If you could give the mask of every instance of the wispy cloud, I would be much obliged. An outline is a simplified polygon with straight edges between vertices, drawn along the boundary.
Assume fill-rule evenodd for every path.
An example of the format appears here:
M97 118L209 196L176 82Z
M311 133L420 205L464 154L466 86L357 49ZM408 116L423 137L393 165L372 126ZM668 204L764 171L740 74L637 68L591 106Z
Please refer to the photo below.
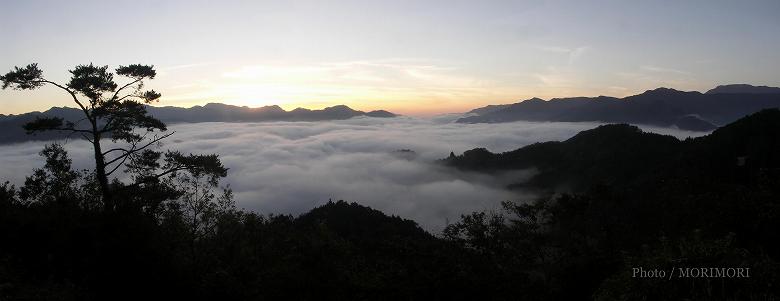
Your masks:
M283 64L269 64L244 66L236 70L225 72L221 76L235 80L243 80L267 82L304 82L310 84L336 84L349 86L364 85L376 85L379 81L385 86L395 86L402 87L415 86L438 87L453 87L470 85L475 79L456 75L458 68L450 66L442 66L431 64L407 63L392 63L381 61L344 61L297 65Z
M582 57L585 53L591 49L589 46L585 46L581 47L578 47L572 50L569 54L569 63L571 64Z
M190 72L194 70L191 69L196 69L204 67L212 66L216 64L215 62L202 62L198 63L194 63L177 65L161 66L157 66L156 71L157 69L158 77L171 77L172 74L180 75L184 71ZM182 84L174 84L174 86L180 85Z
M213 77L201 80L187 93L180 92L169 96L168 100L180 101L186 99L212 99L230 103L251 105L270 104L305 106L314 103L339 103L361 107L371 106L375 108L392 109L404 106L408 108L415 104L415 109L424 109L437 103L463 101L467 99L485 98L495 94L497 84L490 79L477 77L453 63L448 65L437 61L390 59L303 63L267 63L242 66L226 70Z
M694 78L692 73L678 69L647 64L649 65L642 65L633 70L615 73L616 78L616 82L621 83L620 87L633 87L627 90L622 96L634 93L640 93L643 91L660 87L665 87L686 90L701 90L709 88L709 84L701 81Z
M542 72L534 73L533 76L544 86L550 88L568 88L576 86L579 80L575 73L569 68L560 68L553 66L549 66Z
M215 64L214 62L204 62L200 63L195 63L178 65L168 66L164 66L158 69L160 71L172 71L176 70L192 68L197 67L207 66Z
M558 53L567 53L571 52L571 49L569 48L554 46L535 46L537 49L549 52Z
M682 75L690 75L691 73L689 72L676 69L651 65L642 65L641 67L640 65L640 70L652 72L663 73L670 73Z
M556 46L536 46L535 48L543 51L548 52L559 54L563 54L567 56L567 63L571 64L575 63L579 59L587 52L592 49L590 46L581 46L573 48L569 48Z

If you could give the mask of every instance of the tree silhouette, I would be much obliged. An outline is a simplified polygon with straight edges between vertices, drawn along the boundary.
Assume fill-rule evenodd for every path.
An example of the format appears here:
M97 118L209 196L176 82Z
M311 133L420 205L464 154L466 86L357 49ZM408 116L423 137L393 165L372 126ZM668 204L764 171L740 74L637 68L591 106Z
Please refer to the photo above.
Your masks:
M23 126L30 135L42 131L59 131L80 135L92 144L94 153L95 167L95 176L100 188L100 193L104 209L109 211L116 210L114 194L129 187L135 187L157 184L162 177L173 176L179 171L193 171L225 177L226 171L216 155L185 155L178 152L161 152L150 149L174 133L164 133L168 130L165 124L147 113L146 105L159 101L161 94L153 90L144 90L144 81L154 79L156 72L151 65L132 64L118 67L113 74L107 66L79 65L70 71L71 75L70 81L64 85L46 79L37 64L33 63L22 68L17 67L0 77L3 89L11 88L17 90L33 90L48 84L63 90L69 94L73 101L83 112L84 118L77 121L67 121L57 117L41 117ZM110 176L125 167L124 171L132 173L132 183L126 184ZM114 79L114 74L128 79L121 86ZM104 144L109 139L113 147L105 149Z

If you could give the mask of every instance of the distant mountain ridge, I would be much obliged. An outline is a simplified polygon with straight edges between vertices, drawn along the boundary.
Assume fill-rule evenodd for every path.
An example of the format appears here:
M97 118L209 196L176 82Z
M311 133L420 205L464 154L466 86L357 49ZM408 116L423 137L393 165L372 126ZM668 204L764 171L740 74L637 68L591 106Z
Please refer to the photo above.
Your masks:
M291 111L287 111L276 105L253 108L216 103L209 103L203 106L196 106L189 108L185 108L169 106L161 107L148 106L147 111L153 116L167 123L227 122L295 121L312 121L343 120L361 116L384 118L391 118L399 115L383 110L379 110L367 112L352 109L344 105L339 105L316 110L297 108ZM77 121L83 118L82 113L79 109L64 107L55 107L43 112L33 112L15 115L0 115L0 144L20 142L32 140L48 140L65 138L64 134L55 131L39 133L35 135L27 135L22 128L24 124L42 116L59 117L69 121Z
M747 84L731 84L729 85L720 85L704 93L707 94L776 94L780 93L780 88L776 87L762 86L754 86Z
M698 181L717 176L735 181L750 182L747 171L756 176L774 177L780 175L780 109L764 109L719 128L708 135L690 139L680 140L672 136L644 132L636 126L624 124L609 124L581 132L566 140L536 143L503 153L493 153L484 148L476 148L459 155L452 154L439 162L458 169L489 173L535 168L538 173L529 181L511 186L549 190L567 190L578 191L597 184L604 184L635 189L652 186L649 181L669 181L673 179L691 178Z
M251 108L244 106L236 106L218 103L209 103L203 106L195 106L190 108L170 107L148 107L149 114L165 122L241 122L264 121L308 121L341 120L359 116L379 117L384 118L396 117L398 115L382 110L365 112L352 109L344 105L338 105L317 110L298 108L290 111L286 111L277 105L266 106L257 108Z
M527 121L574 122L595 121L619 123L642 124L669 127L674 126L683 130L708 131L763 109L780 107L780 88L745 85L726 85L717 87L704 93L682 91L666 88L659 88L636 95L620 98L604 96L590 97L554 98L547 101L537 98L528 99L518 103L503 105L493 105L475 109L467 113L473 115L457 119L457 123L496 123L518 121Z

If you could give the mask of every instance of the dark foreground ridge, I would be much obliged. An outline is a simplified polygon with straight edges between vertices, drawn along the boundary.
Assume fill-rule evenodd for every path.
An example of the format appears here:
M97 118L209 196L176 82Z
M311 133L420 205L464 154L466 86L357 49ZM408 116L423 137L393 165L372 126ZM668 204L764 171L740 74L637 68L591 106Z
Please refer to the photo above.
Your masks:
M705 93L680 91L666 88L660 88L647 91L641 94L620 98L603 96L593 97L554 98L547 101L535 98L513 104L488 106L469 111L474 115L458 119L458 123L496 123L518 121L545 121L572 122L595 121L614 123L642 124L667 127L674 126L680 129L696 131L709 131L762 109L780 107L780 88L740 84L719 86Z
M300 216L268 215L241 211L224 202L209 203L193 216L185 201L154 202L157 190L130 191L117 197L128 197L121 211L103 211L91 206L89 182L78 184L62 149L46 148L46 168L36 171L20 189L0 184L0 300L153 300L568 300L775 300L779 297L780 209L780 110L763 110L723 127L706 136L682 141L671 137L645 133L629 125L609 125L582 132L567 141L539 143L498 155L478 149L442 161L458 168L492 173L515 168L537 168L540 174L528 185L559 192L520 202L505 202L503 211L470 213L447 227L441 235L428 234L413 222L353 203L331 202ZM690 269L749 268L749 277L693 277ZM654 278L658 271L678 273L671 278Z
M294 121L313 121L342 120L360 116L383 118L397 117L399 115L383 110L365 112L352 109L344 105L339 105L317 110L311 110L302 108L286 111L277 105L253 108L215 103L210 103L203 106L196 106L189 108L184 108L168 106L162 107L146 106L150 115L166 123L228 122ZM0 144L21 142L33 140L46 140L61 139L66 137L64 133L55 131L39 133L32 135L27 135L22 127L27 123L42 117L58 117L68 121L76 122L83 118L83 114L79 109L63 107L54 107L44 112L33 112L16 115L0 115Z
M504 153L493 153L483 148L469 150L460 155L442 159L441 162L459 169L487 172L534 168L539 173L530 181L516 184L520 187L557 191L579 190L598 184L622 187L639 188L661 178L679 178L683 172L699 174L694 178L732 175L734 179L744 182L755 179L743 178L754 173L776 171L780 164L777 160L780 153L780 111L776 109L766 109L720 128L705 136L680 140L672 136L644 132L636 126L624 124L611 124L584 131L567 140L537 143Z

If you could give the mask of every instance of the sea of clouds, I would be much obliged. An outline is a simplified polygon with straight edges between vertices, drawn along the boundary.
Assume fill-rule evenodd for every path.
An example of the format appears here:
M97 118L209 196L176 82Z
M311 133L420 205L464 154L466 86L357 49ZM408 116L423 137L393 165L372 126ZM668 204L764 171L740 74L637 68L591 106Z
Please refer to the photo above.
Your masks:
M533 195L505 189L508 184L526 179L533 175L534 170L524 170L499 175L459 172L437 164L435 160L447 157L451 151L457 154L476 147L484 147L494 152L508 151L536 142L567 139L580 131L597 127L599 123L521 122L494 124L453 124L449 115L435 118L376 118L362 117L339 121L313 122L217 123L175 124L169 127L175 133L162 147L189 153L219 153L223 163L229 170L229 175L223 182L233 188L238 207L266 214L301 214L330 200L344 200L369 206L387 213L414 220L435 234L449 222L457 221L460 215L476 211L497 209L503 200L524 201L533 199ZM44 164L37 154L46 142L28 142L0 146L0 180L20 185L33 169ZM70 140L65 144L77 169L93 167L90 144L81 140ZM644 130L672 135L681 138L706 134L666 128L643 127ZM397 151L403 149L413 150L414 154Z

